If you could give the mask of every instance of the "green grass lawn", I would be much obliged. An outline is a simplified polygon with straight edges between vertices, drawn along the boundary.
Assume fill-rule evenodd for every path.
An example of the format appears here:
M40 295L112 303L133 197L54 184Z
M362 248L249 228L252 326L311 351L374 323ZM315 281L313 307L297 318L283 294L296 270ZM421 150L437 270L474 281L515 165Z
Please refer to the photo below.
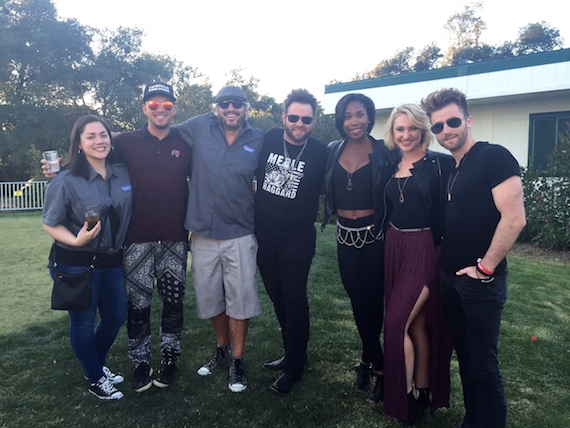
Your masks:
M319 234L318 247L309 282L312 328L309 349L309 365L304 380L286 397L275 396L267 387L275 377L261 368L262 362L279 357L282 353L280 335L270 302L262 286L260 292L264 313L252 320L247 344L245 362L250 385L245 392L238 394L228 391L226 370L204 378L195 372L210 357L216 343L210 323L196 317L193 289L189 283L186 299L183 350L176 383L166 390L153 389L137 395L130 389L131 365L126 355L127 338L124 326L110 354L108 366L126 376L126 382L120 386L126 397L116 402L101 401L88 394L81 370L70 348L67 334L68 318L66 313L50 309L51 282L46 267L50 238L42 231L40 214L2 214L0 218L0 288L0 427L206 427L399 427L399 423L382 415L382 406L367 405L363 396L353 390L354 373L350 369L359 359L359 343L349 302L338 277L333 226ZM557 427L570 425L570 266L554 262L532 260L513 256L510 260L510 296L505 310L501 339L501 358L509 405L509 427ZM452 361L452 407L425 418L418 427L454 427L462 417L462 402L456 362ZM153 304L153 338L157 338L158 304ZM158 368L159 358L155 339L153 365Z

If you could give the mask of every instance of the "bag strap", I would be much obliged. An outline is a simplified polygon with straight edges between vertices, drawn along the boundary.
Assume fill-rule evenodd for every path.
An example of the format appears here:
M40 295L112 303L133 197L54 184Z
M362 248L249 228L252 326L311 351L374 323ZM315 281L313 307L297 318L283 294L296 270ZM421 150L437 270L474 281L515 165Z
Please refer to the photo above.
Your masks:
M103 219L103 221L100 234L98 239L97 246L90 265L89 266L89 270L91 270L95 268L95 264L97 260L97 257L99 250L105 226L108 216L108 214L106 214ZM52 262L54 267L57 267L56 256L56 240L53 241L51 252L52 258Z
M94 269L96 261L97 261L97 257L99 250L105 226L108 216L108 212L107 212L103 220L102 226L95 253L93 257L91 265L89 267L90 270Z

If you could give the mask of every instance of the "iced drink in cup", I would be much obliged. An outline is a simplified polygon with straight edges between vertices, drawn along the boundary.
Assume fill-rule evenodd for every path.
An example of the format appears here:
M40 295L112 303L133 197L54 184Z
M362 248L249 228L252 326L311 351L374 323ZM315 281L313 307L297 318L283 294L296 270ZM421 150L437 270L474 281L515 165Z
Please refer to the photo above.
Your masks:
M58 152L55 150L51 150L43 152L43 157L46 161L46 164L50 171L55 173L60 171L60 164L58 160Z
M88 230L91 230L97 223L100 219L98 206L88 206L85 212L85 220L87 221L88 225Z

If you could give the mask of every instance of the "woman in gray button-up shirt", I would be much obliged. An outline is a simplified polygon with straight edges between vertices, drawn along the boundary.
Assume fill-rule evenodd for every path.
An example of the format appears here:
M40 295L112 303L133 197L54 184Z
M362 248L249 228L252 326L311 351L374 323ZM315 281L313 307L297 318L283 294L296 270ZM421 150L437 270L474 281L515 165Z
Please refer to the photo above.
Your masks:
M126 318L126 298L122 260L122 248L131 215L131 183L125 167L114 162L110 129L102 119L89 114L77 120L71 133L68 163L62 171L47 184L43 217L44 230L56 241L53 250L59 270L74 274L84 272L92 262L93 256L97 251L97 260L91 276L92 298L91 307L84 311L69 311L70 321L70 340L72 348L80 363L89 382L89 392L101 399L120 399L123 395L114 385L123 381L122 377L111 372L105 365L106 356ZM87 207L95 207L101 218L93 227L89 227L85 217ZM96 310L99 309L100 321L95 327Z

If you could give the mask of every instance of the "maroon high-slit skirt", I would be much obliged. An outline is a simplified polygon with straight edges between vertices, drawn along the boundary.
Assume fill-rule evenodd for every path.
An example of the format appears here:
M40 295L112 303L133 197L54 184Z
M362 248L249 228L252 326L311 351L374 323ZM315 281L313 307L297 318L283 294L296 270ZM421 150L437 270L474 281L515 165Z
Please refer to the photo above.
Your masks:
M430 355L429 385L432 395L431 413L440 407L449 407L450 387L450 376L451 340L449 329L444 317L439 288L439 247L434 246L431 230L415 231L401 231L389 226L385 242L385 301L386 307L384 327L384 350L385 354L384 373L385 390L384 395L384 414L400 419L407 419L407 391L404 352L404 332L406 323L415 304L424 286L429 287L429 296L425 305L426 315L426 327L429 339Z

